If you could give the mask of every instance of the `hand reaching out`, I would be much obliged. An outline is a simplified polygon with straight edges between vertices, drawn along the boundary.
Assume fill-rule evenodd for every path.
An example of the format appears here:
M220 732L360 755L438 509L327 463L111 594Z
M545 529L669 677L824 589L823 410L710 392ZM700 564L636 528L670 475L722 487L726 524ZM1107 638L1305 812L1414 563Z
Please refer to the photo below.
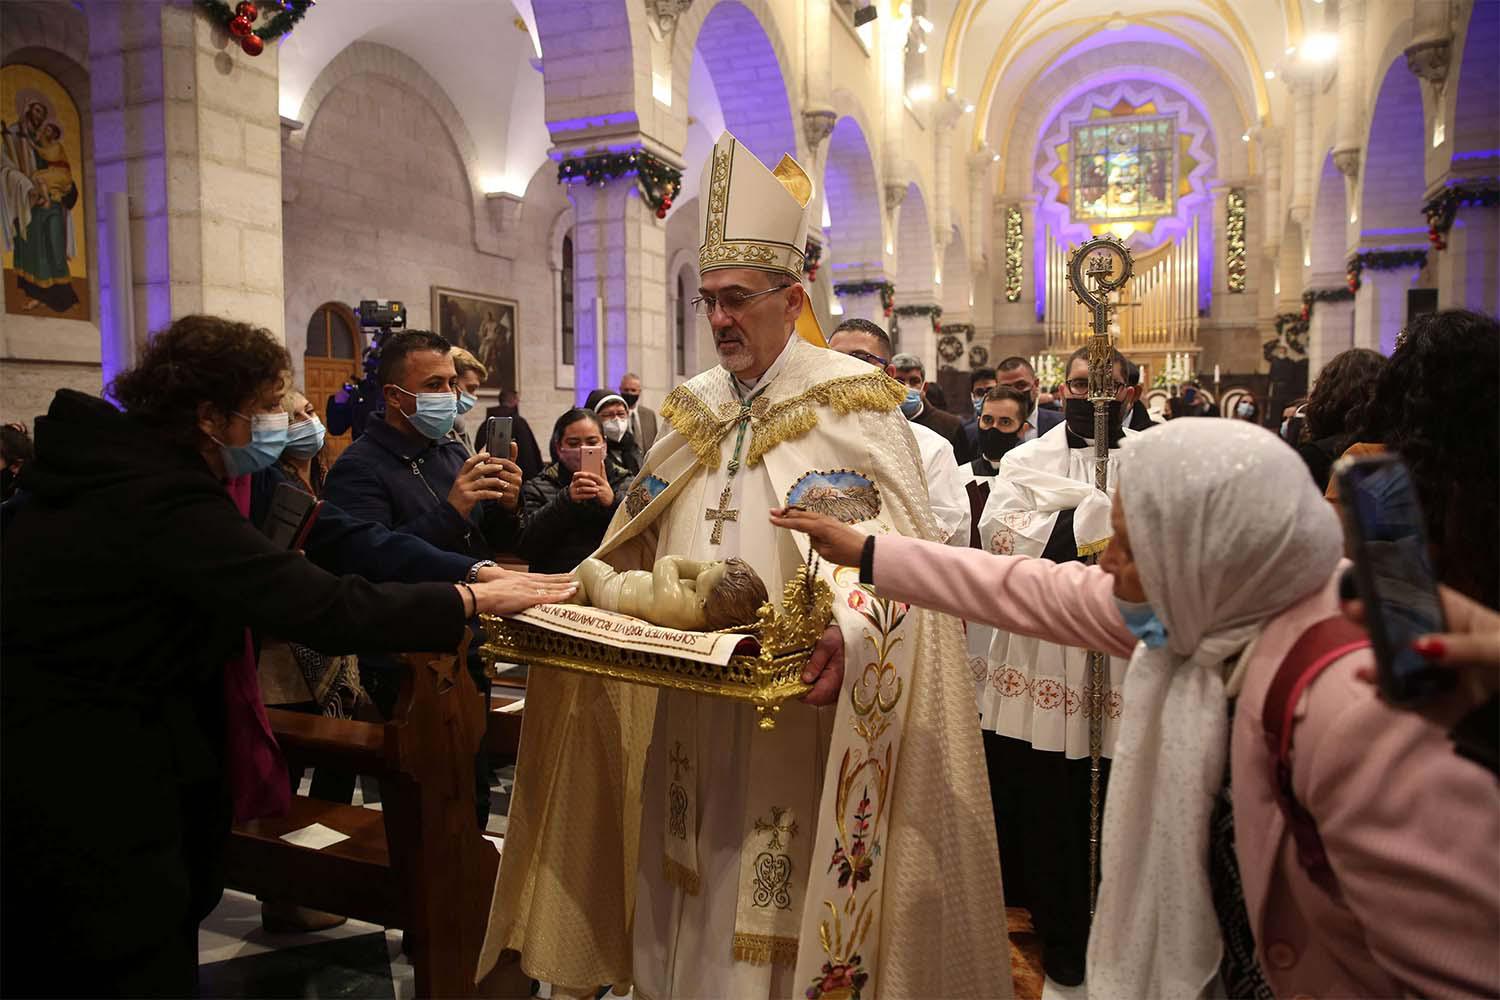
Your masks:
M858 566L867 535L826 515L812 513L795 507L787 507L770 510L770 521L775 526L806 533L814 549L823 559L840 566Z

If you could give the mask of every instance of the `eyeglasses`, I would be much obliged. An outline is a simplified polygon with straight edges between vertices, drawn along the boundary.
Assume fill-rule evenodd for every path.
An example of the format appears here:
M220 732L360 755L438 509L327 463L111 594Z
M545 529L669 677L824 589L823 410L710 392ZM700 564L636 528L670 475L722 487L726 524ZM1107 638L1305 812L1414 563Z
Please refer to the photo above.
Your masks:
M881 368L885 368L890 364L889 360L862 350L853 350L848 352L849 356L856 358L874 366Z
M1089 392L1090 387L1088 377L1069 379L1065 384L1072 395L1077 396L1086 396ZM1117 397L1130 386L1125 383L1114 380L1111 384L1111 394Z
M698 295L691 300L696 314L703 316L711 315L717 308L730 315L737 315L746 308L751 301L765 295L792 287L788 285L778 285L770 288L754 292L747 292L735 289L728 289L719 295Z

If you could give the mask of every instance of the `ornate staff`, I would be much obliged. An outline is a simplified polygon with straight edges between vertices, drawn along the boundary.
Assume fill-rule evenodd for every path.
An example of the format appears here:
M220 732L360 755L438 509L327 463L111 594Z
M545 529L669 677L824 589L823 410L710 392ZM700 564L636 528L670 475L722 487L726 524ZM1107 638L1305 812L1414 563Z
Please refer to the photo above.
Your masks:
M1110 294L1120 289L1132 276L1133 264L1130 252L1119 239L1108 235L1093 238L1079 246L1070 259L1067 278L1078 300L1092 312L1092 335L1088 344L1089 378L1089 399L1094 408L1095 487L1102 492L1108 492L1109 404L1114 398L1111 357L1114 350L1109 335ZM1106 653L1089 650L1091 689L1087 698L1090 748L1090 910L1092 915L1097 896L1101 815L1100 800L1105 667ZM1090 555L1087 560L1094 563L1098 555Z

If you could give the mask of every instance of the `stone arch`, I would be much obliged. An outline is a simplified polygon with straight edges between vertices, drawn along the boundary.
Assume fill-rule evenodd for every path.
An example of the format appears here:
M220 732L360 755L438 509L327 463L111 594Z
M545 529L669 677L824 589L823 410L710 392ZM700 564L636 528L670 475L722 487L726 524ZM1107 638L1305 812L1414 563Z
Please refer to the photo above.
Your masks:
M477 151L468 127L442 86L417 62L396 49L380 44L360 41L349 45L324 67L304 97L298 116L305 127L291 135L289 142L294 154L284 162L285 183L296 192L300 175L300 154L322 104L339 85L356 76L368 74L383 77L399 83L405 91L426 103L433 111L452 142L454 151L461 162L468 186L474 247L481 252L499 255L500 245L487 224Z
M28 49L43 49L59 53L81 71L89 66L88 28L84 14L71 5L31 2L12 2L5 5L3 38L0 38L0 57L4 62L27 61L16 58L16 53ZM57 78L67 86L68 81Z
M936 264L932 231L926 199L917 183L911 182L899 208L896 230L897 285L902 305L935 304L938 290L934 272Z
M1469 157L1492 160L1500 155L1496 150L1500 148L1500 57L1500 4L1480 1L1474 4L1464 36L1462 56L1458 61L1456 77L1447 83L1454 91L1454 106L1449 137L1454 158L1463 163ZM1487 152L1489 156L1479 157L1480 152Z
M992 133L1005 136L998 149L1002 157L1001 193L1022 194L1029 192L1032 165L1045 128L1058 109L1096 86L1133 79L1174 89L1198 110L1209 123L1221 176L1235 176L1248 170L1248 153L1223 140L1225 136L1238 136L1255 124L1237 98L1237 91L1210 66L1176 48L1162 44L1142 43L1125 51L1115 46L1090 50L1040 74L1010 102L996 102L992 114ZM1008 120L995 121L1002 115L1002 106L1009 107Z
M1347 249L1345 236L1348 211L1346 201L1344 177L1335 164L1331 152L1324 157L1316 185L1312 217L1309 224L1308 254L1306 260L1306 285L1310 288L1338 287L1344 280Z
M967 321L971 314L971 301L973 293L973 277L970 270L970 260L964 236L959 226L952 225L944 252L942 271L943 278L941 300L945 321L952 322Z
M822 185L830 224L827 229L829 243L825 258L832 282L881 278L884 273L883 228L881 191L870 146L860 123L846 114L837 120L829 139Z
M1425 242L1426 222L1421 210L1425 178L1426 131L1420 83L1400 57L1388 63L1373 106L1364 147L1366 152L1360 171L1360 199L1358 224L1363 238L1405 237L1405 242Z
M587 3L534 3L532 8L543 61L546 118L555 141L566 141L569 133L582 131L592 122L620 123L622 132L632 132L647 123L641 119L654 108L651 87L651 34L646 22L646 4L630 0L591 0ZM607 39L607 48L601 49L600 39Z
M719 0L716 4L695 6L679 19L673 39L673 102L686 116L686 96L695 50L704 61L717 90L726 128L768 165L773 166L786 153L804 163L808 160L796 121L799 104L787 82L796 78L771 6L766 0Z

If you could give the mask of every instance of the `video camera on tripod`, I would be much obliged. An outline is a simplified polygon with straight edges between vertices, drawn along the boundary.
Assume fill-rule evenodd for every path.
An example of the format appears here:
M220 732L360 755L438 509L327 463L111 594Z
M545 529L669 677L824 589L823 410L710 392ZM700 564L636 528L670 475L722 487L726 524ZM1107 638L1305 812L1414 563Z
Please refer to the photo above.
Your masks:
M362 435L367 418L380 407L381 397L376 377L381 349L385 339L392 331L406 328L407 313L403 302L395 300L361 300L355 312L361 330L372 331L362 359L363 375L345 382L340 392L329 399L326 408L328 432L336 436L349 429L356 440Z

